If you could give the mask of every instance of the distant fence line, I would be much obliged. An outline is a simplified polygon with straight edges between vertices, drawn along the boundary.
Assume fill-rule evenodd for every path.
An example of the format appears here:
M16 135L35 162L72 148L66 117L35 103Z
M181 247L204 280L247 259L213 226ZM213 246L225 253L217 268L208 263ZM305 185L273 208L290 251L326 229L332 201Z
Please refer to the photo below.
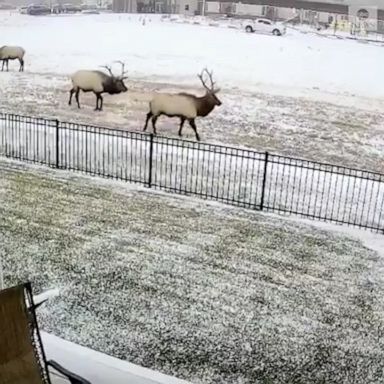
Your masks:
M81 171L90 174L143 184L147 187L189 195L193 195L241 207L264 211L298 215L304 217L365 228L384 234L384 175L371 172L250 150L165 137L145 133L133 132L40 118L0 113L0 155L26 161L43 164L62 169Z

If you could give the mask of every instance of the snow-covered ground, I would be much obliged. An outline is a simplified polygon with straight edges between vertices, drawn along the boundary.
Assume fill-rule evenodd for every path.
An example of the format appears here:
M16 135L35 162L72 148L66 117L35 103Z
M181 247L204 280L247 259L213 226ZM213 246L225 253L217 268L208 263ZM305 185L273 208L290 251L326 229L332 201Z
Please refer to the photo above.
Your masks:
M44 349L48 359L52 359L69 370L79 375L88 380L93 384L189 384L187 381L179 379L120 360L113 357L70 342L53 335L45 332L41 332ZM54 370L50 369L52 384L68 384L68 380Z
M382 382L383 362L384 265L380 238L364 241L299 222L180 197L172 197L120 183L108 182L2 160L0 186L0 256L3 260L6 285L31 279L37 291L49 289L59 290L39 312L43 328L69 340L196 383L284 383L293 382L367 384ZM153 15L143 26L140 15L75 15L32 17L4 12L0 13L0 35L4 44L19 44L27 49L25 73L17 72L18 64L11 63L12 72L0 74L0 111L55 118L140 131L150 95L159 89L201 91L196 75L205 65L214 70L224 104L197 125L204 141L240 145L289 155L383 172L384 150L383 47L336 40L291 31L283 38L247 34L239 30L163 22ZM67 106L70 73L81 68L96 68L116 60L125 60L129 72L128 93L105 97L105 111L94 113L94 96L81 96L83 110ZM161 120L158 132L176 137L178 123ZM373 184L368 190L375 195L383 192ZM334 195L343 196L334 182ZM187 126L184 135L192 137ZM382 209L374 212L382 218Z
M81 171L92 174L140 183L164 190L194 195L243 207L296 214L340 223L344 223L384 231L384 176L373 173L357 171L273 155L241 149L175 140L139 133L60 123L0 114L0 155L51 165L60 168Z
M32 280L36 293L54 288L60 291L38 310L43 329L66 339L122 359L197 383L287 383L291 382L367 384L381 383L383 369L384 257L375 249L383 247L383 236L368 234L377 243L374 249L357 238L294 221L188 198L170 196L123 183L104 180L2 160L0 186L0 238L5 282L8 286L19 281Z
M285 37L263 36L232 29L162 22L157 16L149 16L145 25L140 22L141 15L120 15L114 14L35 17L4 12L0 14L0 35L5 43L23 45L26 49L26 73L18 74L16 62L11 64L13 72L0 74L1 111L37 115L137 130L142 128L147 110L147 103L153 92L158 90L175 91L182 90L202 92L196 75L205 65L212 69L221 88L222 106L213 111L209 117L198 122L198 127L204 141L234 144L296 156L383 172L384 145L383 135L384 105L382 94L384 88L381 64L384 58L384 48L347 41L331 40L290 30ZM94 97L90 95L82 96L83 110L68 106L69 74L80 68L96 68L122 59L127 63L129 92L116 96L106 96L105 111L94 114ZM160 119L158 132L173 136L177 134L177 122ZM193 137L191 129L185 127L185 136Z
M381 63L384 59L384 50L377 47L359 45L354 42L332 41L293 33L285 38L247 34L242 31L162 22L154 14L144 26L139 21L140 15L120 15L116 14L39 17L2 13L0 32L3 40L10 44L20 44L27 49L26 66L29 71L67 75L79 68L93 67L106 64L113 60L124 60L127 64L130 76L150 80L166 80L176 84L182 81L189 84L197 72L206 65L214 69L223 88L236 87L246 90L257 91L260 84L309 89L317 87L328 92L347 92L369 97L374 96L379 97L383 96L384 80L380 75L382 68Z

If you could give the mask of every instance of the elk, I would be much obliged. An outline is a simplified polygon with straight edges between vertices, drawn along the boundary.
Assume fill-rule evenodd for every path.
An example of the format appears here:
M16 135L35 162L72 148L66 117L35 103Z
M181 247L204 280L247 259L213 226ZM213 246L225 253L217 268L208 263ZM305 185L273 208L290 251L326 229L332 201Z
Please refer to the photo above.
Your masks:
M216 95L220 89L215 87L215 83L213 80L213 72L209 72L205 67L201 73L197 75L206 91L205 95L201 97L195 96L195 95L183 92L175 94L159 93L153 97L149 104L150 109L146 116L145 126L142 131L146 131L150 119L152 119L153 133L156 134L156 122L159 116L164 115L168 117L176 117L180 118L180 124L178 134L181 138L183 126L186 120L194 131L196 136L196 140L200 142L200 139L195 122L196 117L205 117L213 110L215 106L219 106L222 104ZM209 87L203 77L205 72L206 73L210 82Z
M4 65L6 65L7 72L9 69L9 60L13 60L18 59L20 64L19 71L20 72L24 71L24 58L25 52L24 48L17 46L2 46L0 49L0 61L2 61L2 72L4 69Z
M102 93L117 94L128 91L126 85L125 87L124 81L127 77L125 75L126 73L124 69L125 67L124 63L118 61L122 66L122 72L120 76L115 76L109 66L101 66L107 69L110 75L98 70L80 70L76 72L71 76L72 84L72 89L70 90L70 94L68 104L71 105L73 95L75 92L76 101L79 109L80 108L79 95L81 89L84 92L93 92L96 96L96 106L95 111L102 111L103 105L103 100Z

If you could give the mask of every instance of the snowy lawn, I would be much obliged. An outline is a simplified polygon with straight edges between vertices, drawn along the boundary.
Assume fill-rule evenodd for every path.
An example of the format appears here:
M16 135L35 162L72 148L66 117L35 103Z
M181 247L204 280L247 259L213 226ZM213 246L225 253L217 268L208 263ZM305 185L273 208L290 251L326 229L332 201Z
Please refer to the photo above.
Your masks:
M198 383L357 383L381 383L384 366L384 304L383 257L356 239L276 217L180 197L169 196L124 184L2 160L0 186L0 239L6 285L31 279L37 291L58 287L60 295L52 299L39 313L44 330L123 359Z
M216 80L221 87L222 106L214 110L208 117L196 122L203 141L238 145L294 156L383 172L384 155L384 112L382 64L384 57L384 48L350 41L331 40L290 30L285 37L263 36L230 29L162 22L155 15L144 27L139 20L140 15L73 15L46 17L33 17L0 12L0 33L5 43L23 45L26 50L26 73L18 74L16 62L11 64L12 72L0 74L0 97L2 111L138 130L142 129L151 93L161 90L202 92L196 75L205 65L214 70ZM129 91L121 95L105 97L105 111L94 114L95 97L89 95L81 95L83 109L68 106L69 75L79 68L95 68L119 59L127 62ZM177 121L160 118L158 132L175 137L177 133ZM194 137L191 128L185 127L184 134L190 138Z

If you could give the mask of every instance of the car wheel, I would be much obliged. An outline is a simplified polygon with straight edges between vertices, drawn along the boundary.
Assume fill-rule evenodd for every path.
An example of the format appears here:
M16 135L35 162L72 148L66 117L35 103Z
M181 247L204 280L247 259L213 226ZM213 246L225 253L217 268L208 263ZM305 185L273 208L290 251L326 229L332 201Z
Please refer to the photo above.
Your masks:
M277 29L274 29L272 33L273 33L273 35L277 36L281 36L281 32Z
M252 26L248 25L247 27L246 25L245 31L248 33L252 33L253 31L253 30Z

